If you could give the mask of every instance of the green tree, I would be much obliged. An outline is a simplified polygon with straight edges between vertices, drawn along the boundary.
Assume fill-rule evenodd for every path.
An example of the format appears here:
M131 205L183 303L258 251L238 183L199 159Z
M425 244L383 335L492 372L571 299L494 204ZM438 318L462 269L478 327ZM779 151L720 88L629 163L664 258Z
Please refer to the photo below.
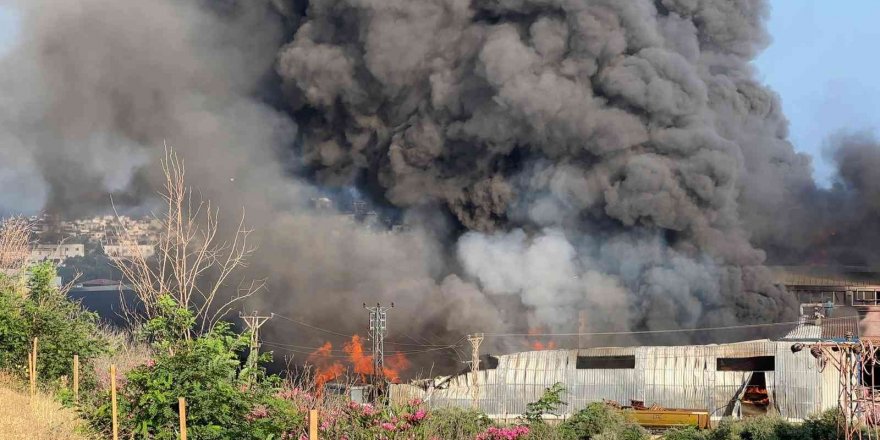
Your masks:
M545 389L541 398L534 402L528 403L522 420L530 424L536 424L543 423L543 416L546 414L556 415L559 407L567 403L562 400L561 395L565 392L565 388L562 384L557 382L550 387Z
M41 380L51 381L70 374L73 355L77 353L84 365L106 350L107 344L99 330L97 315L82 309L79 304L69 300L63 291L55 285L56 271L50 263L43 263L32 267L25 273L25 290L11 289L7 283L0 284L7 287L0 289L0 368L15 370L24 373L27 368L27 355L34 337L39 338L37 369Z

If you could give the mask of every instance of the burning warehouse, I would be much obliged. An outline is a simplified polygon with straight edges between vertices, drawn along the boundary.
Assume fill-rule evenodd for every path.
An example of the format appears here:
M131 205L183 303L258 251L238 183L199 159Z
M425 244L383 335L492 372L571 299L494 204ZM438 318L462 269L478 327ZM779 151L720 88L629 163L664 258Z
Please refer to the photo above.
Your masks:
M858 340L858 319L853 317L823 319L819 322L805 317L782 338L711 345L660 346L544 350L483 357L478 371L437 379L422 388L411 385L393 385L392 397L420 397L435 407L477 407L496 419L515 419L525 411L527 402L536 401L546 389L557 383L563 384L567 391L559 414L565 417L593 402L607 401L621 406L679 408L707 411L712 420L775 412L788 419L801 420L824 410L837 407L840 387L840 372L812 350L797 349L811 343L843 343L851 334L853 341Z
M637 410L684 409L705 413L713 422L725 417L739 418L773 412L791 420L801 420L826 410L841 407L851 407L853 418L874 419L874 368L877 358L872 317L877 305L878 284L865 279L870 274L862 274L862 280L819 275L823 270L811 269L812 277L791 268L778 268L776 277L801 301L800 318L796 323L767 326L777 335L769 338L719 344L615 347L568 349L541 349L498 356L484 355L480 360L478 370L436 379L421 386L395 385L391 393L398 398L418 396L436 407L477 407L494 418L511 420L521 416L527 404L540 398L544 390L559 382L566 388L565 403L559 410L560 417L565 418L592 402L602 402Z

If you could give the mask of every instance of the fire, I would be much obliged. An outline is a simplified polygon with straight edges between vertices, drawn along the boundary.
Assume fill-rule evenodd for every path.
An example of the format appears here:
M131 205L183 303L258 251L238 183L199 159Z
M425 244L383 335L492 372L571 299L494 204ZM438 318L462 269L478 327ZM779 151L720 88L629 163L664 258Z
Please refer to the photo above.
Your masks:
M316 387L320 390L328 382L336 379L343 375L346 371L350 371L360 376L361 381L365 382L373 372L373 359L371 354L365 352L362 338L358 335L353 335L350 341L344 344L342 351L346 354L345 359L349 365L349 369L341 362L333 359L339 357L333 355L333 347L330 342L326 342L308 356L307 362L314 366ZM411 367L411 363L401 352L386 357L383 373L387 380L396 383L400 381L401 373Z
M383 372L384 376L391 382L396 383L400 383L400 376L401 372L409 368L411 363L402 353L395 353L395 354L385 359L385 364Z
M551 350L557 348L557 346L555 342L554 341L550 341L545 344L540 341L535 341L531 343L531 348L535 350Z
M769 401L768 390L761 386L757 386L751 385L747 387L742 399L743 402L750 403L758 405L768 405Z
M344 371L343 365L339 362L333 360L332 354L332 344L329 342L326 343L310 354L308 358L308 363L312 364L315 368L315 378L316 388L319 390L323 389L324 384L341 376Z
M360 375L361 381L365 381L365 378L372 373L372 356L366 354L365 355L361 337L358 335L353 335L351 341L345 344L344 351L348 356L350 363L352 364L354 373Z
M537 339L530 341L529 346L534 350L550 350L558 348L556 342L552 341L543 342ZM542 333L542 328L531 328L528 332L531 337L535 338Z

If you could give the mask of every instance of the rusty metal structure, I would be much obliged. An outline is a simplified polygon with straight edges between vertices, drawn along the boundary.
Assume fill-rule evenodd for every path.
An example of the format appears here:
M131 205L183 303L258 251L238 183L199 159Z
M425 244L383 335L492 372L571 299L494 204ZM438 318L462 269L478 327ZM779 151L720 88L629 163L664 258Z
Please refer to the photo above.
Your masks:
M792 352L796 353L806 348L816 360L819 367L823 369L830 364L838 373L838 405L839 413L838 426L841 437L847 440L876 438L874 429L880 420L880 402L877 391L877 382L874 376L878 365L878 347L873 339L856 339L850 334L846 341L840 342L833 341L804 344L799 343L792 346Z

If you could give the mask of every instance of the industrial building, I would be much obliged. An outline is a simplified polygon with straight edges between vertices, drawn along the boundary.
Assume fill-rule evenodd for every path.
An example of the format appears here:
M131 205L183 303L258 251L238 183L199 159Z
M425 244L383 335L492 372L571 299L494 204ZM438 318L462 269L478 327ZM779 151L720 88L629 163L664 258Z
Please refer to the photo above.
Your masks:
M793 351L793 344L853 340L858 338L858 317L851 317L814 320L805 317L781 338L711 345L619 347L530 351L497 356L484 356L479 370L433 380L424 386L395 385L391 396L422 398L433 407L476 407L497 420L514 420L526 410L526 403L536 401L547 388L558 382L566 386L565 405L560 408L560 417L564 418L592 402L610 401L622 406L638 405L695 409L708 412L712 420L773 412L792 420L799 420L837 406L840 388L840 373L807 350Z
M497 420L511 420L520 417L529 402L537 401L546 389L559 382L566 387L565 405L559 408L559 418L565 418L593 402L606 402L623 407L692 409L708 413L713 422L729 416L736 418L772 412L795 422L829 409L844 408L851 426L857 418L880 420L880 402L875 400L874 370L877 363L880 326L880 285L874 273L859 275L856 279L827 276L811 268L776 268L779 280L802 304L799 322L775 327L777 337L730 343L702 345L612 347L528 351L496 356L482 355L479 369L415 384L394 385L391 398L421 397L433 407L476 407Z

